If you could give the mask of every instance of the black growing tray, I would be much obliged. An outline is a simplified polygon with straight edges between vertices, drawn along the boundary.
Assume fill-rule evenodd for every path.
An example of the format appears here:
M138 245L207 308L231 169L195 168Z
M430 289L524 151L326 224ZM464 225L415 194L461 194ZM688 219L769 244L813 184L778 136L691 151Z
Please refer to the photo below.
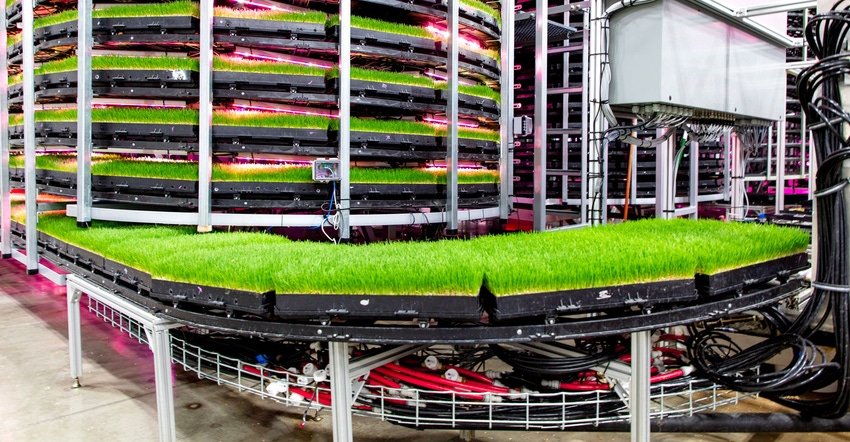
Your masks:
M445 56L445 50L440 42L430 38L425 38L372 30L353 27L351 27L351 40L362 45L376 45L394 48L405 51L423 51L427 53L438 54ZM333 26L332 31L333 35L339 37L339 26Z
M212 128L212 137L217 140L226 139L243 141L256 140L265 140L277 142L285 140L294 141L303 141L328 143L328 131L323 129L282 128L214 125Z
M154 279L151 282L151 297L169 302L178 305L182 303L198 305L208 308L225 310L229 315L235 312L241 312L264 316L269 314L273 307L275 300L273 292L258 293L254 292L213 287Z
M229 88L244 90L262 90L266 89L274 91L299 92L326 92L326 85L324 76L312 75L277 74L230 71L221 71L217 70L212 73L213 83L217 85L224 85Z
M94 18L92 22L92 29L94 34L105 33L119 33L131 31L135 34L142 33L159 33L175 31L182 31L186 33L196 33L200 22L197 18L190 16L162 16L160 17L131 17L109 18Z
M232 50L235 46L279 51L308 53L313 52L325 53L329 54L337 51L337 44L333 42L310 40L294 40L285 38L262 36L219 34L215 34L213 38L217 48Z
M701 274L696 274L696 288L701 296L714 296L731 292L740 293L747 287L769 281L775 278L786 280L791 274L808 269L810 265L807 253L800 253L744 267L717 273L711 275Z
M399 295L346 295L298 294L276 294L274 315L282 319L313 319L325 322L335 319L407 320L418 319L421 324L427 324L430 319L470 322L479 322L482 312L478 296L421 296Z
M273 37L296 40L299 39L326 39L326 29L324 23L318 23L290 22L278 20L268 20L227 17L216 17L214 20L214 30L222 30L227 31L233 35L259 35L268 34Z
M693 278L666 281L580 289L551 292L503 296L496 296L485 289L483 293L483 301L485 309L489 314L491 320L496 321L532 317L554 318L559 316L592 311L638 308L645 309L661 304L684 303L698 299Z
M160 139L181 138L198 138L197 125L175 124L122 123L93 122L91 127L93 138L104 138L141 137ZM75 137L77 129L77 122L36 122L36 135L46 137Z

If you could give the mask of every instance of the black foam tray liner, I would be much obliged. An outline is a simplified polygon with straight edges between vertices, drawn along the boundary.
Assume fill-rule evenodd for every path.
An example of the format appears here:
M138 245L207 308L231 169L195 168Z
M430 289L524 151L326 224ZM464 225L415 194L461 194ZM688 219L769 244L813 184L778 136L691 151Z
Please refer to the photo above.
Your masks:
M150 292L152 297L177 304L184 303L199 305L209 308L220 309L230 312L236 311L259 315L265 315L269 313L275 300L273 292L258 293L249 291L230 289L152 279Z
M562 291L503 296L496 296L486 290L483 296L485 309L493 321L505 320L526 317L543 317L552 318L563 315L585 312L637 307L642 308L649 308L655 305L664 304L689 302L697 299L694 278L600 287Z
M756 264L710 275L702 274L696 274L696 288L701 296L714 296L729 292L740 292L745 288L757 284L769 281L775 278L786 279L791 274L810 268L807 253L800 253Z
M453 320L467 322L479 322L482 312L478 296L443 296L379 295L344 295L302 294L277 294L274 313L277 317L287 319L309 319L330 320L335 318L342 319L407 320L418 318L421 323L432 319Z

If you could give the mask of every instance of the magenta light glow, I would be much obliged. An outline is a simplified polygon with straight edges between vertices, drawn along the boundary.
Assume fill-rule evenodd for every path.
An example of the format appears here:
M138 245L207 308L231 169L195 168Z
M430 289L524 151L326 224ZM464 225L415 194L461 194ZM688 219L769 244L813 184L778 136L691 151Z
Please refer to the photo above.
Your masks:
M303 107L283 105L278 105L271 103L256 103L240 101L233 102L233 110L244 110L251 111L274 112L298 115L320 116L334 118L338 118L338 116L329 110L321 110Z
M460 46L475 51L479 51L483 50L482 45L477 41L468 37L459 34ZM448 41L449 37L449 32L445 29L440 28L430 23L425 29L433 34L443 40Z
M294 8L276 6L276 5L253 1L247 0L235 0L235 3L245 6L255 7L270 10L276 11L291 12L299 12L299 10Z
M330 69L333 67L333 63L329 62L324 62L317 60L312 60L299 57L293 57L280 54L265 53L237 51L233 54L245 58L280 62L292 64L319 68L324 69Z
M425 117L427 118L423 118L423 121L434 124L441 125L448 125L448 121L444 119L432 118ZM468 122L458 120L458 126L462 127L473 128L478 128L479 124Z

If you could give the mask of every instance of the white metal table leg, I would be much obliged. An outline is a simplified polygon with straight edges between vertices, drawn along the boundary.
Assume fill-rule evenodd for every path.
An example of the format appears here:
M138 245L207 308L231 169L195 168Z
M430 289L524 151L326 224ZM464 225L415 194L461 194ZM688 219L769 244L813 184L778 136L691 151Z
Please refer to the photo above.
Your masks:
M353 441L351 406L352 394L349 373L348 346L346 342L329 342L329 348L331 375L331 394L334 442L349 442Z
M172 371L169 327L164 327L158 324L154 326L152 348L154 355L156 394L160 441L176 441L176 430L174 409Z
M80 315L80 299L82 292L76 288L68 284L67 291L68 329L70 364L71 377L74 381L73 388L80 387L80 378L82 374L81 328Z
M650 438L650 380L651 358L651 331L639 331L631 334L632 373L630 385L631 392L630 396L631 442L649 442Z

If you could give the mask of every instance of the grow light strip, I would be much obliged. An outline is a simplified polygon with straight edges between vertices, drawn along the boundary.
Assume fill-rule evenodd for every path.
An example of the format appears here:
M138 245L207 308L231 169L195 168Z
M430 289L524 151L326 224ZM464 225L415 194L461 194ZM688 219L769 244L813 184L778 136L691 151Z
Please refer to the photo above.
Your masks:
M337 118L338 116L333 110L325 109L320 109L307 107L257 101L249 100L242 100L238 99L233 101L232 105L233 109L277 112L301 115L320 116L324 117Z
M443 118L429 117L424 117L423 121L434 124L441 125L445 125L449 124L447 120ZM479 126L477 123L466 120L458 120L458 126L461 127L474 128L478 128Z
M273 11L294 12L300 12L311 11L308 9L276 2L267 0L235 0L232 2L242 6L244 6L260 8Z
M92 102L95 108L116 107L135 107L158 108L183 108L187 105L185 101L173 100L130 99L100 98L94 98Z
M334 67L334 63L325 61L302 57L287 55L274 52L248 48L242 47L236 47L234 54L244 58L264 60L274 61L319 68L326 69L330 69Z
M459 34L460 46L474 51L481 51L484 49L482 45L478 41L468 37ZM444 41L448 41L449 35L448 31L444 29L440 28L432 24L428 24L425 29L437 37Z

